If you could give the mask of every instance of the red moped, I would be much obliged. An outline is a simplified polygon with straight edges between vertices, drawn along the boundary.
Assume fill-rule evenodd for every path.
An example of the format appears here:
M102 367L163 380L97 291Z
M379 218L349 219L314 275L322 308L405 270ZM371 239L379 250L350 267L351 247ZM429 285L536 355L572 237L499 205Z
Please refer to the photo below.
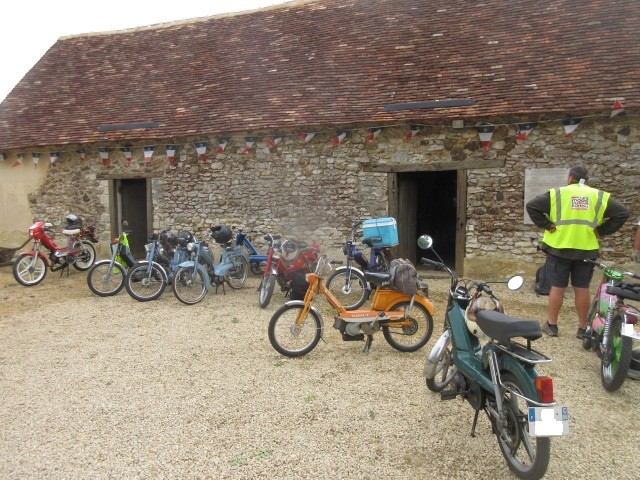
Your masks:
M277 282L286 295L292 288L292 281L295 274L313 272L317 261L320 248L319 244L314 242L310 245L304 242L295 240L287 240L281 243L277 242L282 236L261 232L268 243L267 257L263 271L263 276L259 289L259 304L260 308L266 308L270 302Z
M87 271L94 263L96 256L95 247L91 244L99 242L94 233L96 228L92 226L85 228L81 218L71 214L66 217L67 226L62 232L67 238L67 244L63 247L57 245L54 240L55 236L51 223L37 220L29 229L29 236L33 241L33 249L21 252L13 264L13 274L16 281L25 286L34 286L44 281L48 268L52 271L62 270L72 265L79 271ZM45 247L49 252L48 256L40 250Z

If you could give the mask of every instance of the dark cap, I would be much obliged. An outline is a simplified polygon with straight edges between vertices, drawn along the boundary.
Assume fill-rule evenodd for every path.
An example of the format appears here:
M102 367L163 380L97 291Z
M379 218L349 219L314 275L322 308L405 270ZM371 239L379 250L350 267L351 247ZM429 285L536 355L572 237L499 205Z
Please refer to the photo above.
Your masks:
M575 179L578 182L581 178L585 181L589 180L588 179L588 173L587 169L583 166L579 165L577 165L570 168L568 175Z

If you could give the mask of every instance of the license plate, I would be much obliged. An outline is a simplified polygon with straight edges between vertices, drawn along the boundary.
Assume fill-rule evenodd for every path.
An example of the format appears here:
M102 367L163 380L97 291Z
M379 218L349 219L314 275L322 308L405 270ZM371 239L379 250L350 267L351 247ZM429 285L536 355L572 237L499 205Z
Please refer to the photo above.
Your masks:
M622 332L622 335L636 339L640 340L640 332L636 332L633 324L623 324Z
M528 421L529 423L529 435L536 437L560 436L569 434L569 422L568 407L564 406L557 406L555 407L529 407Z

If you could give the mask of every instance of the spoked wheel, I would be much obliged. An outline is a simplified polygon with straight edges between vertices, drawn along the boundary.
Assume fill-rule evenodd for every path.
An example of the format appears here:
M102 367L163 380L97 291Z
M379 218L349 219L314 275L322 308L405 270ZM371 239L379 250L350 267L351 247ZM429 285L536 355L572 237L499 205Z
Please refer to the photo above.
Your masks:
M453 363L452 353L449 347L443 349L437 361L436 373L434 377L426 379L426 384L430 391L435 392L440 392L446 388L452 380L457 372L457 369Z
M511 393L506 391L503 398L503 406L506 416L505 425L499 425L496 419L492 417L492 420L500 449L511 471L519 478L529 480L542 478L547 469L550 456L550 439L546 437L530 437L528 427L528 405L526 401ZM523 395L524 390L518 379L510 373L502 373L502 381L505 386Z
M276 277L274 274L270 274L262 279L259 289L259 304L260 308L266 308L270 302L271 298L273 294L276 282Z
M125 280L125 287L130 296L136 300L142 302L154 300L158 298L163 292L166 286L167 279L164 270L154 262L152 263L145 262L134 265L127 273Z
M359 271L351 269L350 271L346 268L338 268L327 278L326 285L329 290L340 302L346 310L354 310L360 308L365 302L369 295L370 291L368 284L363 276Z
M315 348L321 338L322 328L322 324L321 319L318 313L310 309L300 325L296 325L296 320L300 312L305 307L302 305L287 305L285 304L274 313L270 321L268 328L268 334L269 340L274 349L284 356L291 357L299 357L305 355Z
M235 289L239 289L243 287L245 282L247 278L249 268L248 263L245 257L241 255L237 255L232 258L234 266L225 276L225 281L231 288Z
M181 267L176 272L173 278L173 290L176 297L183 303L190 305L198 303L205 297L206 293L205 277L202 271L193 267Z
M113 296L120 292L124 286L126 274L126 270L123 266L116 262L112 264L111 260L101 260L92 266L87 275L87 283L91 291L97 295L102 297Z
M410 317L405 317L408 321L409 325L399 327L387 326L382 327L384 338L394 349L404 352L412 352L418 350L426 344L432 335L433 327L433 319L431 315L423 305L415 302L412 309ZM392 306L389 310L405 310L409 305L410 301L400 301Z
M604 388L609 392L613 392L619 389L623 384L628 372L631 360L632 350L632 338L621 335L623 322L621 316L617 314L612 323L608 346L601 345L600 348L602 354L601 361L601 381Z
M43 259L36 255L22 254L14 261L12 269L13 275L17 282L25 286L33 286L38 284L43 281L47 273L47 266Z
M84 249L85 250L78 254L77 253L75 261L73 264L74 268L80 271L86 271L92 267L95 261L96 255L95 249L91 243L87 241L82 240L81 242Z
M250 264L250 270L253 275L263 275L263 270L260 262L254 262L250 261L249 266Z

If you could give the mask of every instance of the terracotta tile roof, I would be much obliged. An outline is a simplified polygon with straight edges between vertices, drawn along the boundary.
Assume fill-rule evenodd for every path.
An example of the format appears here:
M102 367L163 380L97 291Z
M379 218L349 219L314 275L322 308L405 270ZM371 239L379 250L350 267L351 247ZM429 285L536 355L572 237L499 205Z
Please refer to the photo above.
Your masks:
M0 149L47 145L152 138L174 138L206 134L328 125L347 125L448 117L522 116L525 121L533 114L608 111L616 98L621 98L626 108L640 106L640 7L637 0L486 0L482 1L418 0L326 0L297 2L270 9L126 31L60 38L0 105ZM387 104L470 98L476 105L449 109L385 112ZM104 133L99 126L139 122L159 122L156 128Z

